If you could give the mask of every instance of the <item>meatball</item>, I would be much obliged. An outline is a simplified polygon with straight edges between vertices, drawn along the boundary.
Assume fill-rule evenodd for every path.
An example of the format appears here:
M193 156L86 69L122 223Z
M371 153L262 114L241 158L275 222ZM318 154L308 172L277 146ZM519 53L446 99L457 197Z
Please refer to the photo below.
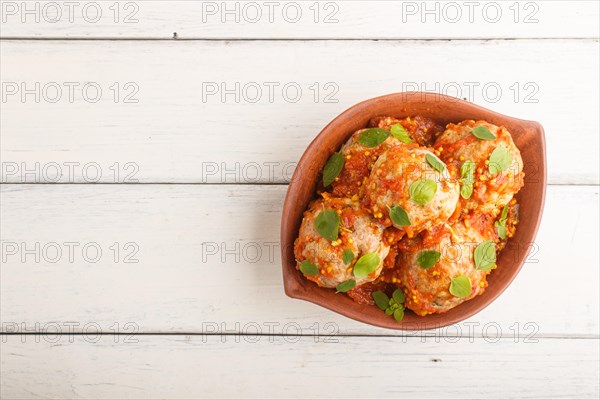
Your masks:
M369 127L378 127L383 129L390 130L393 125L400 124L405 128L412 140L422 146L431 146L435 140L444 130L443 126L439 125L433 120L422 116L408 117L402 119L386 116L379 116L371 119L369 123Z
M373 167L370 175L365 184L365 196L363 200L364 206L372 211L373 215L386 226L392 225L412 237L421 231L446 222L455 210L459 195L459 187L455 180L450 178L447 168L431 151L413 144L403 144L391 148L381 155ZM405 214L404 220L397 219L401 214Z
M440 153L440 158L454 170L461 183L461 198L459 202L459 208L465 212L475 210L486 213L498 214L501 210L523 186L524 175L523 170L523 163L519 150L515 145L509 132L503 127L499 127L483 121L466 120L458 124L448 124L445 131L436 141L434 146ZM474 128L485 132L486 130L492 134L479 139L473 132ZM469 170L473 171L469 178Z
M341 151L345 158L345 163L343 168L338 176L332 184L332 194L337 197L350 197L355 195L360 198L363 193L363 184L370 174L373 165L380 155L385 151L401 142L392 135L388 136L381 144L373 147L366 147L357 140L363 132L367 131L367 129L362 129L355 132L346 143L342 146Z
M492 233L492 225L479 228L468 226L468 222L459 221L453 224L445 224L425 232L413 239L405 238L399 245L401 254L397 259L397 268L398 280L406 296L405 306L421 316L433 313L443 313L483 292L487 286L486 277L492 270L481 270L476 268L474 260L474 251L477 245L489 239L480 232ZM456 291L450 289L453 281L457 278L467 285L459 298ZM439 258L437 262L433 252L438 252Z
M298 268L311 280L324 287L333 288L339 284L354 279L356 286L375 280L379 275L383 267L383 262L389 251L389 247L382 242L384 227L373 219L368 212L360 209L359 204L348 199L333 198L324 193L324 198L313 202L305 213L301 225L298 238L295 243L294 250ZM324 237L317 227L319 215L326 211L338 213L339 230L335 233L338 239ZM354 276L354 266L361 257L372 253L376 254L379 261L374 267L373 271L365 276ZM313 265L314 272L307 273L301 269L303 261Z

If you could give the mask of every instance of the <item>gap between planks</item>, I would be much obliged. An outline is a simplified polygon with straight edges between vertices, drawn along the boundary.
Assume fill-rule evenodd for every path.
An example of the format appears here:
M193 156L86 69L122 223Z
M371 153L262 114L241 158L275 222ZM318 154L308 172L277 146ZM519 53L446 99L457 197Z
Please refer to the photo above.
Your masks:
M441 42L464 41L477 41L481 42L502 41L545 40L589 41L596 42L599 38L593 37L514 37L482 38L473 37L467 38L379 38L375 39L365 38L330 38L326 37L316 38L311 38L307 37L301 38L286 37L278 38L244 38L240 37L224 38L187 38L173 37L169 38L161 37L149 37L145 38L127 37L123 38L103 37L30 37L9 36L5 37L0 37L0 41L145 41L159 41L163 42L168 41L188 41L231 42L272 42L291 41L300 42L325 41L376 42L380 41L403 42Z

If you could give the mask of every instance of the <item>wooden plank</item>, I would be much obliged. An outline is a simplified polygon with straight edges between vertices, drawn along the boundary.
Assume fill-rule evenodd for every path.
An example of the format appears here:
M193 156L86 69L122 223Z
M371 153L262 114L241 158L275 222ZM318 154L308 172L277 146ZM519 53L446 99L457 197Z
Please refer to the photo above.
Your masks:
M600 134L597 120L599 51L597 40L571 41L520 41L396 42L348 41L150 42L4 41L1 69L3 84L1 156L3 182L88 182L267 183L288 181L302 152L323 126L346 108L362 100L392 92L411 90L435 91L466 98L507 115L541 121L547 132L549 183L566 184L598 184ZM578 65L577 74L572 74L572 65Z
M234 336L178 336L96 337L92 334L84 337L63 336L58 340L54 337L41 338L12 336L3 338L1 351L1 398L20 399L45 398L126 399L273 398L374 398L457 399L503 398L552 399L598 399L599 344L597 339L542 339L534 343L502 339L497 341L480 339L451 340L446 339L341 337L322 338L283 336L244 337Z
M1 323L4 332L52 329L52 323L77 323L76 332L96 325L107 332L129 323L129 329L141 332L243 332L258 323L263 333L269 333L269 324L274 324L272 333L281 333L293 326L301 327L303 335L317 332L392 335L398 332L374 328L348 319L309 303L287 298L282 289L279 240L280 212L287 186L220 185L2 185L1 190L2 266L0 270ZM447 336L483 335L487 329L500 329L503 336L599 336L598 280L599 190L597 186L550 186L542 225L532 254L517 279L497 301L467 322L439 331Z
M426 3L419 1L373 1L365 2L343 1L300 2L286 1L271 2L257 1L204 1L200 2L182 1L160 1L78 2L70 5L66 2L38 1L29 4L16 1L2 1L2 38L142 38L171 39L176 32L179 39L322 39L343 39L470 38L593 38L598 36L598 3L594 1L577 1L569 2L551 1L471 2L439 1Z

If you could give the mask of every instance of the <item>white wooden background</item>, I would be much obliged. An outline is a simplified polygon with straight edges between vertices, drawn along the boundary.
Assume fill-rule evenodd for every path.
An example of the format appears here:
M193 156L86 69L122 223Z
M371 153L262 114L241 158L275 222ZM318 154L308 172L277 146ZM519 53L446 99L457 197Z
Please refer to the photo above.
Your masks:
M0 46L2 93L0 130L2 263L0 268L1 398L177 399L192 398L597 398L599 394L599 185L599 9L597 1L477 2L470 22L466 2L277 2L270 22L265 2L237 3L239 14L222 15L222 2L154 1L76 3L71 20L64 2L3 2ZM543 123L546 131L549 181L543 223L528 261L511 287L486 310L456 326L425 332L393 332L354 322L314 305L284 297L278 244L282 202L296 161L317 132L342 110L364 99L400 90L442 91L506 114ZM206 90L237 87L241 88L222 97ZM258 7L264 16L256 23L250 7ZM289 22L298 6L303 14L298 22ZM502 15L496 23L490 21L498 7ZM457 8L463 17L454 22Z

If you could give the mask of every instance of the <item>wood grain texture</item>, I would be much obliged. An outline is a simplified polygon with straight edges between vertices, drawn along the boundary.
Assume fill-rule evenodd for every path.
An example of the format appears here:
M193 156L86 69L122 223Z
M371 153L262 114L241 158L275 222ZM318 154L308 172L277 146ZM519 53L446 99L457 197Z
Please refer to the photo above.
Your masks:
M242 332L256 322L266 334L268 322L277 324L274 332L282 332L287 324L296 324L309 336L315 324L340 334L396 335L400 333L376 328L349 320L312 304L287 298L283 293L279 243L280 211L287 186L227 185L2 185L1 190L3 263L0 272L1 319L4 332L48 329L51 323L77 322L79 332L88 324L97 324L108 333L114 324L132 323L140 332ZM533 330L543 336L599 337L598 272L599 256L597 247L599 190L596 186L549 186L543 222L531 255L516 280L492 305L468 321L478 336L485 332L486 324L498 324L504 336L528 336ZM467 322L440 331L444 336L468 335ZM74 243L72 260L67 243ZM96 249L102 250L101 258L96 256ZM129 242L138 247L124 248Z
M542 122L547 134L549 182L557 184L599 184L597 149L600 139L597 111L600 106L597 94L599 61L598 40L568 41L520 41L457 41L453 42L391 41L302 41L182 42L128 41L123 42L19 41L3 42L1 71L6 101L2 103L1 140L2 182L84 182L267 183L289 181L296 162L308 144L327 123L346 108L365 99L388 93L410 90L439 91L462 97L506 115ZM74 85L72 102L67 85ZM127 95L138 103L124 103ZM33 89L35 94L25 94L21 89ZM96 87L103 93L97 98Z
M599 3L592 1L559 2L555 1L494 1L469 2L438 1L427 4L421 1L370 1L366 2L348 1L280 1L274 2L254 1L168 1L124 1L98 2L90 5L88 1L78 2L71 10L61 2L43 1L27 5L13 1L2 1L4 17L1 38L136 38L171 39L176 32L179 39L398 39L414 38L457 39L470 38L586 38L598 36ZM58 11L56 4L62 5Z
M1 183L151 183L147 185L0 185L0 332L25 332L0 336L0 399L67 398L112 399L263 398L599 398L599 186L599 182L599 2L497 1L503 12L498 22L492 22L494 2L477 2L472 22L465 2L298 2L303 18L292 24L280 11L286 6L293 17L293 2L278 2L271 22L264 2L256 2L264 18L253 24L251 2L228 2L224 7L239 8L240 14L222 16L223 2L160 1L78 2L71 22L62 2L0 1L1 110L0 135ZM399 333L360 324L305 302L288 299L283 293L278 245L281 207L287 186L262 183L287 183L302 152L323 126L347 107L368 98L405 90L434 91L461 97L504 114L541 122L546 130L550 184L544 220L530 260L508 290L488 308L462 324L432 331ZM453 4L458 4L463 18L452 23ZM59 22L53 20L53 3L63 7ZM34 88L41 86L22 101L22 89ZM101 8L102 18L94 20L95 3ZM62 98L52 103L58 86ZM40 10L25 14L22 7ZM97 87L103 94L94 103ZM325 23L327 14L338 22ZM424 15L425 8L439 11Z
M1 349L1 395L3 399L71 398L86 399L143 399L257 398L346 398L477 399L483 398L554 399L598 399L599 348L597 339L569 340L544 339L528 343L506 339L495 341L481 339L453 341L415 338L336 337L333 343L310 337L298 337L140 336L127 339L135 343L123 343L123 337L105 336L101 338L89 337L63 337L53 343L41 339L37 344L33 335L23 338L16 336L4 337Z

